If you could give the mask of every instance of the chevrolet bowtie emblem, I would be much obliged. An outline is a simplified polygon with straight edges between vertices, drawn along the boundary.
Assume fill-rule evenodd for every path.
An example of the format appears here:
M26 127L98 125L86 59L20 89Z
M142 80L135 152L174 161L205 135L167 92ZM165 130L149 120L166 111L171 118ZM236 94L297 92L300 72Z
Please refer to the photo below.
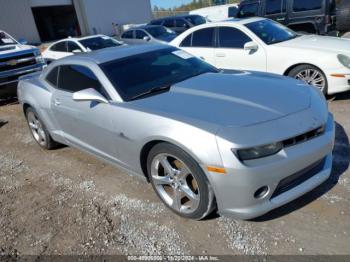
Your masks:
M9 62L8 60L8 65L13 66L15 66L17 64L17 60L10 60Z

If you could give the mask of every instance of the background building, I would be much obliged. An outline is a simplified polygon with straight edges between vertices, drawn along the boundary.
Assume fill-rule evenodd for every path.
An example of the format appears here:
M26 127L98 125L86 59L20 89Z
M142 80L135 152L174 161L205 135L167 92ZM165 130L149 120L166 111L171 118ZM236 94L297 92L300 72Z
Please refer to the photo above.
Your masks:
M152 13L150 0L0 0L0 8L1 12L0 19L0 29L6 31L18 39L24 38L31 43L38 43L60 39L69 36L86 35L100 33L108 35L113 35L115 31L111 23L120 24L136 24L148 22L152 17Z

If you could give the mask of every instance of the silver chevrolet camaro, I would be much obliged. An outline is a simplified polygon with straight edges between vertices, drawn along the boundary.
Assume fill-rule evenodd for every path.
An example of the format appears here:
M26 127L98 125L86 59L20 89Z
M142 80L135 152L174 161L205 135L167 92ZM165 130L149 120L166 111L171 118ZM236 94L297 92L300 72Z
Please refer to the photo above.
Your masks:
M60 143L81 149L123 169L128 173L140 176L150 182L163 203L180 216L193 219L202 219L214 210L223 215L229 215L243 219L254 218L295 199L321 184L330 176L334 141L334 124L332 115L328 112L327 103L319 90L296 80L270 74L238 71L221 71L181 50L163 45L142 45L119 48L112 48L66 58L52 63L41 73L23 77L18 86L18 96L33 136L41 147L51 149Z

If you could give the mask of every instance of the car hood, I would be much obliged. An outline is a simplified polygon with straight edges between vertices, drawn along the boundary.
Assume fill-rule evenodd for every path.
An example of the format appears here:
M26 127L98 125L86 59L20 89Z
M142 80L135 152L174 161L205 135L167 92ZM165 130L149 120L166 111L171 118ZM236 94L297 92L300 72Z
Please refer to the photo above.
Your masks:
M16 52L23 51L25 52L26 51L39 50L35 47L27 45L22 45L18 44L16 45L12 45L0 46L0 57L5 56L5 58L8 54L12 54Z
M196 123L202 127L204 123L222 126L247 126L280 118L306 109L310 107L310 99L311 95L310 88L301 82L293 79L271 74L254 72L242 72L238 71L234 73L209 73L198 76L176 84L168 92L131 102L133 105L144 111L196 125Z
M337 37L322 36L316 35L304 35L299 37L282 43L276 44L276 46L283 47L297 48L304 49L309 49L323 51L350 53L350 39L346 39Z

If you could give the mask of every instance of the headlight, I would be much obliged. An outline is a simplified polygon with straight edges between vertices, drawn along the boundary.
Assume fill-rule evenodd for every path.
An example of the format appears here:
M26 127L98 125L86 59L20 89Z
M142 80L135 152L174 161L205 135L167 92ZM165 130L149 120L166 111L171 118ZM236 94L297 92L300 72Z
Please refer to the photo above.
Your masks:
M280 142L276 143L274 143L262 146L255 147L244 149L237 150L237 155L241 161L250 160L266 157L277 153L283 148L283 144Z
M337 57L340 63L346 67L350 69L350 57L349 57L345 55L339 54Z

